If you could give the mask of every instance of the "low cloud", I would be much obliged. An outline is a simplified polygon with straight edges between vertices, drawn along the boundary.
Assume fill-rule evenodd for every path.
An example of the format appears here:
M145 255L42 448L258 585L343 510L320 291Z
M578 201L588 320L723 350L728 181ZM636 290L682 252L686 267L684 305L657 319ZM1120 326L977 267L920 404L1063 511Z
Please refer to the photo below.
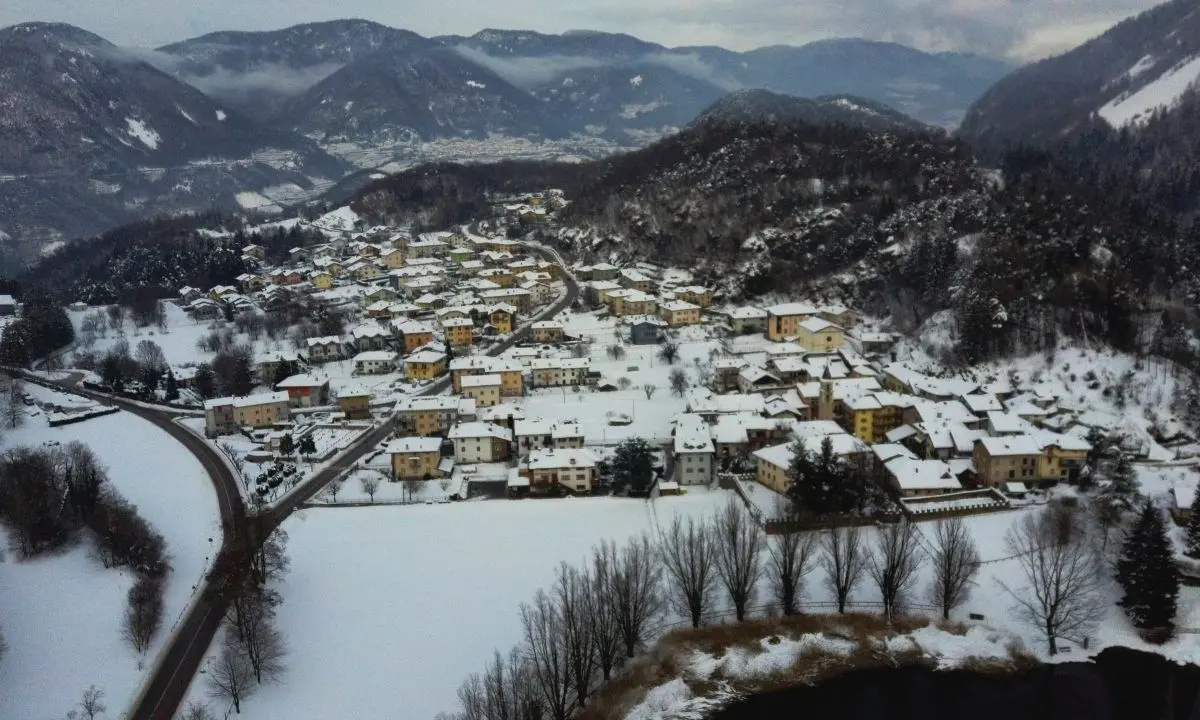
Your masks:
M277 64L261 65L252 70L243 72L220 68L205 74L180 73L181 79L208 94L215 96L245 95L263 92L291 96L301 94L344 67L341 63L330 63L302 68L293 68Z
M591 58L559 55L539 57L497 57L467 46L461 45L455 47L455 51L467 59L488 69L506 81L518 87L528 88L544 84L566 72L583 69L602 67L607 63L600 60Z

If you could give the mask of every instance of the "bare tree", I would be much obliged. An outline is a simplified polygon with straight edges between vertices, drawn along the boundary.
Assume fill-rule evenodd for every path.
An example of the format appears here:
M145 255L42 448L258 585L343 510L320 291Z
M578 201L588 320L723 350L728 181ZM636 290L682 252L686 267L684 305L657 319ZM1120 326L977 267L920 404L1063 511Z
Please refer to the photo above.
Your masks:
M158 344L150 340L143 339L139 341L135 349L135 357L141 365L159 371L165 370L167 366L167 362L164 351Z
M283 658L286 654L286 648L282 636L274 625L275 609L279 603L278 594L265 589L258 588L243 594L242 601L231 604L231 610L236 613L234 626L238 629L241 647L250 662L257 682L261 684L267 681L277 680L284 670Z
M768 570L774 595L784 616L798 613L803 579L807 573L811 571L816 552L818 535L814 533L800 531L794 523L786 522L780 533L769 537L767 545L768 549Z
M244 456L239 455L233 445L228 442L220 442L217 446L230 462L240 476L245 477L244 469L246 462Z
M371 502L374 503L374 498L380 483L380 478L377 474L371 473L364 473L360 475L360 486L364 493L368 494Z
M917 573L925 557L915 527L905 519L889 526L882 527L877 535L875 552L870 555L867 571L881 594L884 614L889 620L896 614L897 608L909 595L917 580Z
M253 666L243 650L231 634L226 640L220 652L210 663L207 675L210 686L209 692L210 696L231 703L235 712L240 714L240 706L242 701L254 692L256 688Z
M679 358L679 348L676 343L669 341L662 344L657 354L660 359L669 364L673 365Z
M664 598L662 592L662 565L650 537L644 534L630 540L621 550L616 560L611 578L613 600L626 657L631 659L645 638L649 625L660 616L664 608Z
M326 487L326 492L330 497L332 502L337 502L337 496L341 489L344 481L340 478L332 479Z
M214 715L208 705L196 701L191 702L180 716L181 720L216 720Z
M92 684L88 689L83 692L78 706L67 713L68 720L94 720L105 713L107 708L102 701L104 692Z
M414 478L409 478L402 481L403 490L407 496L409 502L413 502L414 495L419 494L423 487L426 481Z
M523 604L521 610L523 634L533 682L537 689L549 720L567 720L576 708L573 684L562 621L553 599L543 591L539 590L531 604Z
M593 548L589 569L590 586L586 594L588 618L596 662L603 681L607 681L616 667L622 646L622 631L618 609L617 586L614 580L620 562L615 544L610 541L602 541L598 547Z
M835 595L839 613L844 613L851 594L860 582L866 563L866 553L863 548L861 529L856 527L831 528L825 531L822 540L823 554L821 558L821 565L826 575L826 584Z
M592 630L593 625L590 616L591 603L589 597L592 583L590 578L578 569L563 563L558 568L555 584L552 591L560 620L568 672L575 697L575 705L579 708L584 707L597 679L597 667Z
M162 578L143 575L135 583L128 593L126 614L123 629L123 635L137 653L143 653L149 646L161 623L163 613L162 596Z
M609 359L616 360L623 360L626 356L626 352L623 346L619 344L608 345L606 349L606 353Z
M11 428L17 428L22 424L24 416L24 383L20 378L12 377L7 384L4 402L2 409L5 423Z
M1010 528L1005 538L1007 551L1017 559L1025 578L1026 587L1016 589L1000 584L1014 599L1018 616L1044 633L1051 656L1058 652L1058 638L1071 639L1087 635L1104 614L1100 593L1101 564L1084 526L1079 523L1074 510L1060 504L1055 504L1038 513L1025 515Z
M126 314L124 306L113 304L106 308L107 319L109 328L117 331L123 334L122 330Z
M763 543L762 529L748 515L736 499L730 498L723 509L718 512L713 522L713 534L717 574L735 610L736 617L739 622L744 621L748 606L752 603L761 570L761 554Z
M674 367L669 374L669 386L675 396L682 397L690 384L686 370L681 367Z
M965 523L957 517L938 520L933 528L932 553L933 578L928 595L930 600L941 608L943 619L949 619L950 612L962 604L968 597L972 580L980 566L980 557L975 544Z
M717 581L715 550L711 528L706 522L688 518L686 522L677 515L666 531L660 535L660 547L663 566L667 581L669 599L679 612L688 616L694 628L700 627L704 614L710 607L712 594Z
M463 712L454 716L458 720L538 720L545 716L541 699L531 679L529 664L523 653L515 648L505 660L498 651L482 674L473 674L459 687L458 696Z
M647 400L650 400L657 390L657 386L651 383L647 383L642 386L642 389L646 396Z

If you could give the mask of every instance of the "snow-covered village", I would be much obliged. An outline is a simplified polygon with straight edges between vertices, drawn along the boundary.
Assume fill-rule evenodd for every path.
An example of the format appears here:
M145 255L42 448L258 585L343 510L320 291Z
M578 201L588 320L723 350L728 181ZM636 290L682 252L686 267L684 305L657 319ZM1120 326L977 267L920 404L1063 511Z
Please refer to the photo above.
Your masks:
M538 654L539 612L574 623L562 603L588 606L590 593L619 608L582 676L564 674L561 714L587 706L589 693L631 719L717 708L820 656L835 664L867 649L953 668L983 662L1002 668L1090 657L1112 646L1145 649L1191 663L1200 647L1200 525L1193 523L1200 445L1195 440L1195 389L1165 362L1077 344L1007 361L953 369L938 361L947 319L937 315L911 337L854 308L800 296L757 305L731 303L684 268L648 263L570 263L548 246L506 236L518 218L547 224L570 201L555 190L498 200L480 221L434 233L368 225L349 207L257 228L304 225L324 241L287 250L276 264L253 241L241 248L248 270L231 285L183 287L164 301L63 308L75 339L8 380L3 416L5 524L16 541L0 572L8 659L0 669L0 717L53 717L89 703L134 708L152 693L188 712L275 717L391 717L398 697L408 718L451 713L518 669L509 649ZM154 567L93 518L43 529L50 507L20 512L18 477L35 477L75 499L81 473L107 519L122 507L156 544ZM654 643L685 628L721 627L751 622L750 644L732 654L697 655L668 679L606 690L609 674L665 661ZM1127 572L1168 576L1143 578L1144 606L1131 607ZM1179 594L1168 616L1151 596L1162 581ZM602 580L613 575L644 586L623 599ZM257 578L253 591L229 586L244 560ZM796 614L824 619L776 644ZM4 297L10 324L33 312ZM159 667L188 668L196 673L162 681ZM849 630L856 622L879 626L873 640ZM96 542L77 535L79 528L98 527Z

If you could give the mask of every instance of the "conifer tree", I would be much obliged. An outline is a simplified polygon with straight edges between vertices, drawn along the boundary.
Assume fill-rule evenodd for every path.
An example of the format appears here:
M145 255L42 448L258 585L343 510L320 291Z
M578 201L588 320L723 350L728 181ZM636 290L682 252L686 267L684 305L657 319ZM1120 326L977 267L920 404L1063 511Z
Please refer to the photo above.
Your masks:
M172 371L169 368L166 376L164 396L166 401L170 402L179 399L179 393L177 381Z
M1147 502L1125 542L1117 566L1117 579L1125 593L1120 603L1133 624L1140 629L1169 632L1173 630L1179 587L1178 574L1173 561L1171 547L1161 515L1151 503Z
M1109 475L1110 484L1106 491L1112 503L1124 510L1133 510L1140 495L1140 491L1135 470L1128 456L1124 453L1120 453L1115 462Z
M1200 490L1195 495L1191 508L1191 514L1188 526L1186 532L1186 543L1185 554L1189 557L1200 559Z

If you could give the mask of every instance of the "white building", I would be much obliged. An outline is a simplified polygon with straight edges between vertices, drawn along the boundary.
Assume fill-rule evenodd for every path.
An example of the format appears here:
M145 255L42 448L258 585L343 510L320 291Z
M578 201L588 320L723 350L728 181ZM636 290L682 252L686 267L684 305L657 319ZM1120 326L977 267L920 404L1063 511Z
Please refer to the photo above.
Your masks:
M675 461L673 477L680 485L706 485L712 482L714 475L714 463L715 449L710 433L710 429L704 418L696 414L684 414L677 417L674 433L674 449Z
M509 447L512 436L511 431L501 426L490 423L478 422L460 423L452 428L448 436L453 442L455 450L455 461L459 464L486 463L503 461L509 457Z
M366 351L356 355L353 360L356 373L363 375L391 373L395 370L398 358L397 353L389 351Z

